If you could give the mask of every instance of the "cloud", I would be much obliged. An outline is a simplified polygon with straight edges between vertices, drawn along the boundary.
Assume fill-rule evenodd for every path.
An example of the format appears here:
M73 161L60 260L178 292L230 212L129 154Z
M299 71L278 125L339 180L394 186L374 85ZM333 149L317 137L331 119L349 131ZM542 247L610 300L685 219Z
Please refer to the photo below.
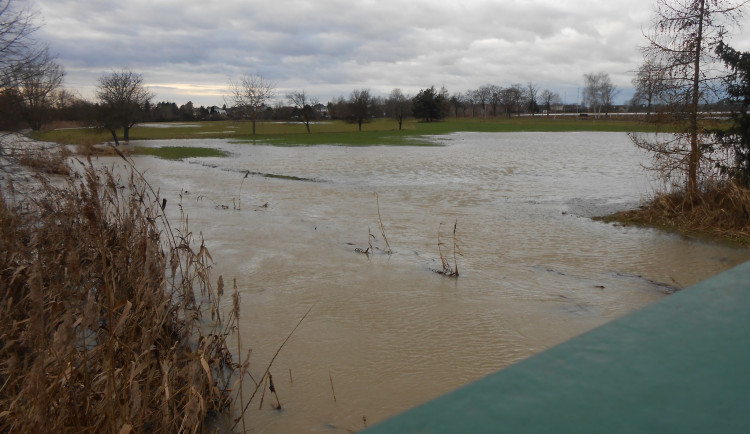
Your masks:
M142 73L160 100L175 100L179 104L191 99L198 104L219 104L229 79L254 72L276 82L281 92L300 88L324 101L338 95L348 95L353 89L366 87L385 95L395 86L412 93L423 87L444 85L453 93L489 83L504 85L533 81L554 89L573 89L581 83L584 72L608 71L616 85L625 89L640 61L638 45L643 43L642 29L649 25L653 0L631 0L627 2L584 0L471 0L457 1L345 0L225 0L217 3L200 0L132 0L123 2L92 0L36 0L35 5L45 20L39 36L48 42L68 72L68 84L89 95L99 74L124 67Z

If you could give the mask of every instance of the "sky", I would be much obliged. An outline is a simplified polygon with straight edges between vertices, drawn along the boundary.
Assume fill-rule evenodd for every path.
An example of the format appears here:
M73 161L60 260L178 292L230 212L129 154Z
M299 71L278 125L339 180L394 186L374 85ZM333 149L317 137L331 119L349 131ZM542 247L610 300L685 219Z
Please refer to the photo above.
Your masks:
M616 102L623 103L632 96L631 80L642 59L639 48L646 43L642 33L650 27L655 0L232 0L23 0L39 15L41 26L36 37L46 42L66 71L66 86L91 99L99 76L126 68L142 75L155 100L208 106L225 104L230 81L237 81L244 75L259 75L275 84L277 101L286 102L285 94L300 90L324 103L339 96L346 97L355 89L369 89L373 95L386 96L394 87L414 96L421 88L445 86L451 94L490 84L504 86L533 82L540 88L557 92L566 103L576 103L580 96L584 73L607 72L619 90ZM750 26L745 25L730 38L736 48L750 50Z

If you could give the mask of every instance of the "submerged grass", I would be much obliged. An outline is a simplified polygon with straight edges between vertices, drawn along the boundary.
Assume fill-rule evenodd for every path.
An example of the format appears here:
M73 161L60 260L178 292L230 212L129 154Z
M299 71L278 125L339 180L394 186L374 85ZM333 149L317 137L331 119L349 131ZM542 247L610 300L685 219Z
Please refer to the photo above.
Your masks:
M197 157L225 157L229 154L219 149L212 148L198 147L165 146L163 147L133 147L132 152L136 154L156 156L163 159L174 160Z
M285 122L258 122L256 136L250 134L250 121L211 121L184 123L142 124L133 128L130 133L131 140L185 139L216 138L231 139L243 143L271 144L281 146L306 146L326 144L353 146L393 145L433 146L437 143L429 137L457 132L564 132L587 131L623 132L644 131L654 131L659 127L652 123L641 122L636 119L614 117L582 119L575 116L548 117L544 116L525 116L510 118L452 118L439 122L419 122L414 119L404 122L402 130L398 130L396 122L388 119L376 119L369 123L364 124L362 132L357 131L357 125L339 121L325 121L310 125L313 132L307 133L303 123ZM35 139L68 144L89 144L104 143L111 139L107 132L89 128L67 128L32 133Z

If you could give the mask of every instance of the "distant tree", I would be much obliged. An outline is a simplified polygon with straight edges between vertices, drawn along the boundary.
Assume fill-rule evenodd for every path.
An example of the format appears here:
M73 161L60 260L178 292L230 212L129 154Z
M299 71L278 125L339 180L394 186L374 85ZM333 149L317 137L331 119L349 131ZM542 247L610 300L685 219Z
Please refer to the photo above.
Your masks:
M50 57L45 49L44 54L30 61L18 63L15 68L15 72L10 79L11 83L6 91L14 92L18 97L19 105L18 109L20 114L33 131L40 130L42 126L47 120L50 112L53 108L55 100L55 92L61 87L65 74L64 69Z
M539 106L538 101L539 89L537 85L532 82L528 82L526 89L526 102L528 112L532 114L532 116L539 112Z
M584 104L588 106L590 110L594 111L597 115L603 111L605 112L605 118L608 114L609 109L612 105L614 97L617 93L617 89L612 83L608 73L602 72L597 73L592 73L584 74L584 85L583 98Z
M252 119L252 135L256 135L256 122L266 106L274 95L275 89L275 84L259 75L244 75L239 82L234 82L230 81L230 98L241 117Z
M287 98L292 106L295 108L294 113L298 116L299 120L305 124L308 133L310 133L310 122L316 120L318 113L314 107L318 104L318 100L314 98L309 97L304 90L296 91L287 94Z
M519 84L514 84L509 87L504 89L501 94L501 101L505 108L507 116L510 118L514 111L520 116L526 96L525 88Z
M449 100L452 108L454 112L454 117L458 117L460 111L465 117L465 112L467 104L466 103L466 99L464 94L460 92L452 94Z
M352 92L346 104L347 118L349 122L358 124L358 130L362 132L362 124L371 121L374 115L373 110L374 100L370 93L369 89L359 89Z
M465 105L470 111L471 117L475 117L475 113L477 102L475 91L471 90L468 90L463 93Z
M96 95L99 105L99 111L95 120L98 125L111 133L116 144L120 144L116 133L119 129L123 128L123 139L129 141L129 130L144 118L147 106L153 97L152 93L145 87L142 75L128 70L122 70L104 74L99 78L96 90Z
M446 112L445 107L446 97L442 92L438 92L433 85L432 87L420 90L416 96L412 100L413 107L412 111L415 118L421 119L426 122L430 122L442 119L446 116Z
M546 89L541 92L540 99L546 113L547 117L549 117L551 110L553 104L560 104L560 98L558 94Z
M179 119L182 121L191 121L195 120L195 110L192 101L188 101L187 103L179 107Z
M179 120L180 118L179 108L177 106L175 102L169 102L163 101L158 103L150 110L151 114L151 120L158 122L173 122Z
M698 196L700 189L700 175L704 150L710 148L713 136L707 133L699 118L700 102L708 93L712 93L720 80L720 75L711 69L719 63L715 51L720 42L727 37L727 29L739 23L746 0L656 0L655 16L652 28L646 35L648 43L643 49L644 58L653 64L662 65L666 75L671 80L677 101L684 101L683 105L672 109L673 120L679 127L676 133L665 138L645 136L637 134L630 135L635 145L652 153L654 164L653 168L667 181L674 181L678 184L684 183L686 202L692 203Z
M501 86L495 85L489 85L490 100L489 103L492 108L492 115L497 117L498 113L498 108L503 106L503 94L504 90Z
M410 98L404 94L400 89L397 88L392 90L385 103L387 115L398 122L399 130L401 130L403 122L410 114L412 110L412 102Z
M647 116L653 112L654 106L657 102L664 100L670 87L671 83L666 73L664 66L656 63L653 59L647 59L639 68L631 82L635 91L634 95L631 99L631 105L636 106L645 106Z
M493 95L496 96L496 92L493 92L493 85L485 85L480 87L473 92L474 99L478 105L482 106L482 114L483 118L487 118L487 106L493 97Z

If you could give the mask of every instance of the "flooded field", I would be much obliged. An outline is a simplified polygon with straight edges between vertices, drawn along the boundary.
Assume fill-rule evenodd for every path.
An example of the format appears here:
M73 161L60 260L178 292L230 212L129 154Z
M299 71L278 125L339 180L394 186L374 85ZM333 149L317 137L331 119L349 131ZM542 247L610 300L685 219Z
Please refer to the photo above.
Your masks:
M252 348L252 375L260 377L279 346L309 308L311 312L280 353L271 370L283 409L274 411L268 393L259 411L257 398L246 415L251 432L345 432L373 424L666 296L670 293L750 259L750 251L646 229L620 227L591 221L590 217L635 206L654 189L641 165L645 159L623 133L522 133L496 134L462 133L436 139L436 147L275 147L214 140L135 142L138 146L196 146L221 148L232 157L169 161L136 156L136 165L167 200L167 212L176 223L181 205L196 236L202 235L215 262L214 276L236 281L242 297L241 330L244 348ZM441 268L437 235L453 263L453 224L462 255L456 257L460 277L446 278L432 271ZM381 220L392 254L387 254L380 227ZM371 245L373 254L357 253Z

